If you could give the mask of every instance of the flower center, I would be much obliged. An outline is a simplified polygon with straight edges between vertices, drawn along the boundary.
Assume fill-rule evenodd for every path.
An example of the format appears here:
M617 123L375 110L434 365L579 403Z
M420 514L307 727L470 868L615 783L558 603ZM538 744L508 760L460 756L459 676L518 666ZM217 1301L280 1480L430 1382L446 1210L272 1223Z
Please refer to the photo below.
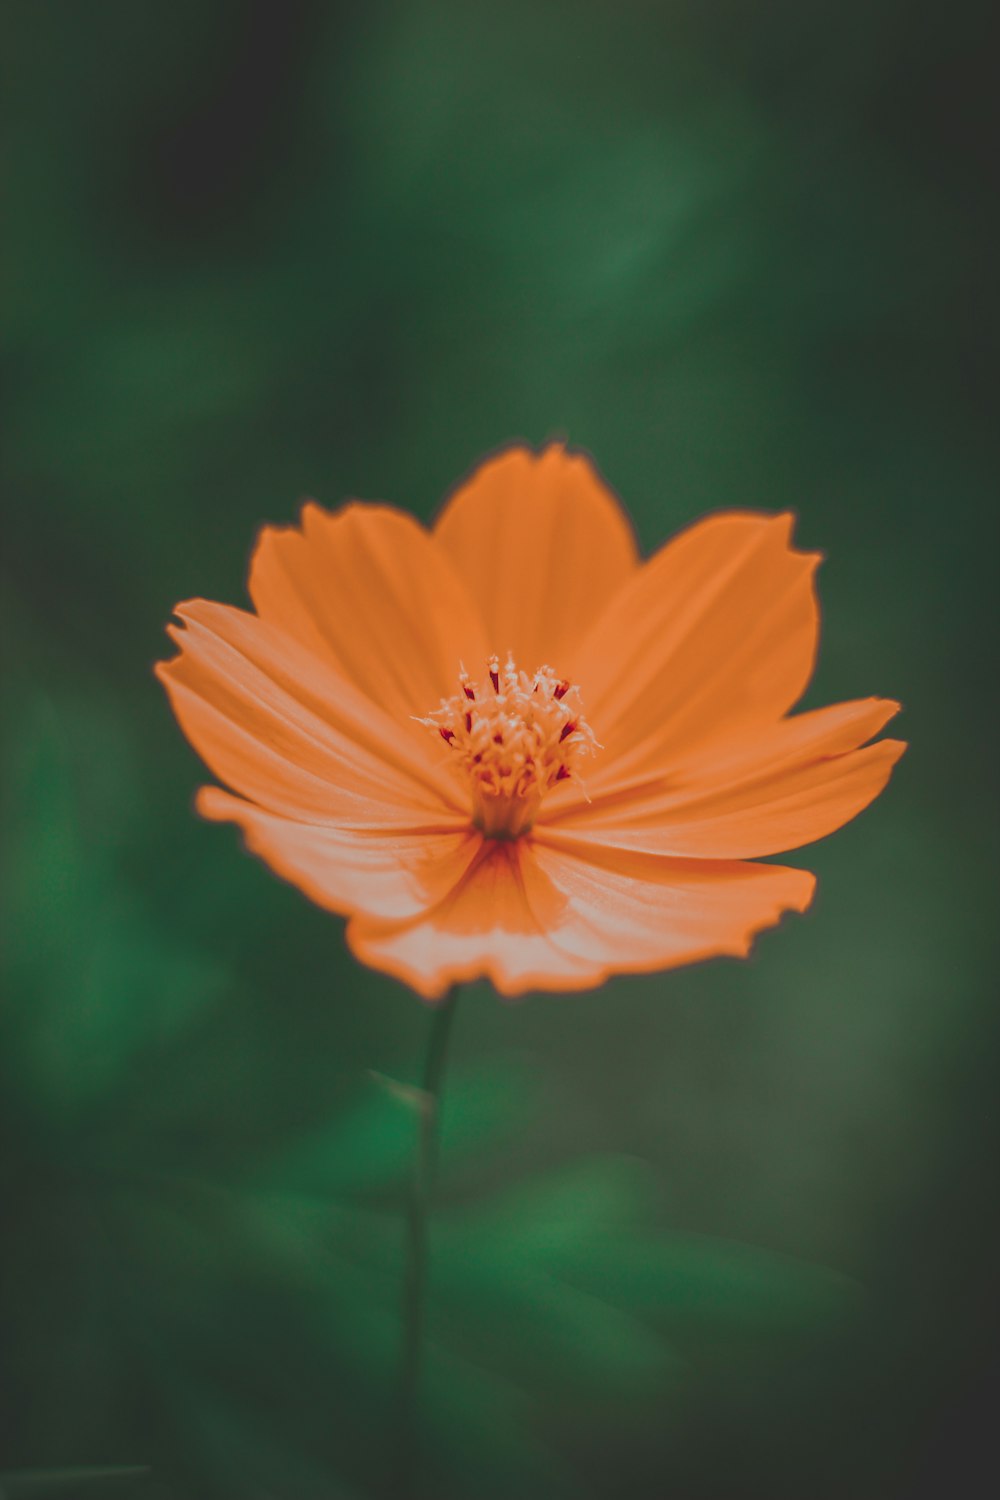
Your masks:
M531 675L519 669L509 654L504 667L494 655L481 682L473 680L462 666L458 679L459 693L442 701L439 709L419 720L443 739L470 779L473 821L487 836L514 839L531 827L545 793L557 783L576 775L579 762L600 747L582 712L579 689L557 675L549 666L541 666Z

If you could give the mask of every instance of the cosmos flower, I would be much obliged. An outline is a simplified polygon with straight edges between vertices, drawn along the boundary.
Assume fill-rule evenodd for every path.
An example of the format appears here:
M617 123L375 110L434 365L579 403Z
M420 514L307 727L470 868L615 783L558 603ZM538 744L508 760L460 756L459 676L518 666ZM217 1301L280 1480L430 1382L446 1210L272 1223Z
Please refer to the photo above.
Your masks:
M723 954L746 955L756 933L810 904L815 878L807 871L754 860L812 842L848 822L880 792L905 745L889 738L869 745L899 705L870 697L788 717L814 669L819 619L812 577L819 558L791 546L792 516L728 511L700 520L643 563L623 510L587 458L554 443L539 453L516 445L487 460L451 495L431 530L386 505L352 503L333 513L306 503L298 527L263 529L249 566L252 612L198 599L177 606L177 657L157 668L185 734L226 789L203 787L196 805L205 818L238 823L251 850L318 904L348 917L347 938L354 955L434 1000L456 981L487 975L502 994L590 987L618 971L651 971Z

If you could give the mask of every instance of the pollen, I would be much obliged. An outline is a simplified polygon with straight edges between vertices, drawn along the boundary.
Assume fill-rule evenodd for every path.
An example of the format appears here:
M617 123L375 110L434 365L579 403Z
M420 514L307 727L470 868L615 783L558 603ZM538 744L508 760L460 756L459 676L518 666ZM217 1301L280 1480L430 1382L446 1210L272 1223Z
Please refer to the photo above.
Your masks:
M545 794L559 782L572 778L580 780L579 766L601 748L583 713L579 688L561 677L549 666L540 666L532 675L518 668L510 654L503 666L495 655L488 660L483 678L474 681L462 666L458 679L458 691L419 722L440 737L469 781L472 820L488 837L513 839L530 830Z

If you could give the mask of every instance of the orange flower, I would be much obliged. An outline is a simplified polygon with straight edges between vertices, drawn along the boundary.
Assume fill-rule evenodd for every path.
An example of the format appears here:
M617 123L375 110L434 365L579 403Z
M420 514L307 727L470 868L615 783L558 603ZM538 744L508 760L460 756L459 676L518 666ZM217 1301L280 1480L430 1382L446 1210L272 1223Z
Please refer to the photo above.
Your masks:
M749 861L812 842L849 821L880 792L905 745L889 738L868 746L899 706L873 697L787 717L811 677L819 628L813 576L818 557L791 547L792 516L732 511L708 516L641 563L626 516L587 458L554 444L537 454L516 445L485 461L449 499L431 531L389 506L352 503L332 514L308 502L298 528L264 528L253 555L248 586L255 613L198 599L178 606L177 657L158 668L182 728L210 768L232 791L203 787L196 804L205 818L237 822L250 849L319 904L348 917L347 939L357 957L436 999L454 982L487 975L502 993L591 987L615 971L656 970L719 954L746 955L756 933L811 902L815 878L807 871Z

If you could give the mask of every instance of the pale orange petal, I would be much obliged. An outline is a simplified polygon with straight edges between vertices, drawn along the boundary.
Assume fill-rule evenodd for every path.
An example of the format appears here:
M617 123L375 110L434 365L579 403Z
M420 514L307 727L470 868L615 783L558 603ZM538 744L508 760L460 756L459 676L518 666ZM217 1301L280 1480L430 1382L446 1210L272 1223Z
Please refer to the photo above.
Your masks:
M413 517L387 506L352 504L331 513L310 502L302 510L301 528L265 528L260 535L251 562L248 588L258 614L329 660L382 709L400 719L428 713L453 692L462 659L475 671L490 653L473 601L441 548Z
M517 995L533 988L575 990L595 986L613 972L657 970L720 954L745 955L756 932L776 922L785 910L803 911L811 899L815 879L807 872L769 865L732 862L676 860L619 851L570 851L560 846L558 836L547 831L529 841L486 843L482 857L442 903L421 918L401 923L352 920L347 939L358 958L399 978L430 1000L440 997L450 984L486 976L502 994Z
M554 443L539 452L513 445L481 464L447 501L436 524L434 534L477 599L491 649L503 657L511 650L519 666L530 672L547 663L561 673L584 626L638 566L634 535L623 509L588 458Z
M677 763L666 774L597 796L588 805L580 800L560 811L555 796L543 810L545 825L586 843L667 855L717 859L742 859L783 852L822 838L853 818L881 792L906 744L890 739L859 750L898 710L899 705L887 700L867 699L817 710L707 747L695 758Z
M406 919L422 913L442 900L461 879L481 848L483 836L461 824L451 827L406 827L372 830L348 829L303 823L266 812L216 787L205 787L198 796L197 807L204 816L215 821L233 821L243 829L247 847L280 876L295 885L319 905L342 914L362 913L377 919Z
M244 611L199 599L177 606L185 628L170 627L181 654L157 668L184 732L214 773L235 790L267 808L309 821L364 825L432 822L465 811L449 767L443 765L428 732L408 719L399 720L386 714L324 661L273 626Z
M599 616L576 658L576 672L589 722L605 748L589 780L594 787L618 784L648 769L665 770L671 758L712 737L779 719L797 702L812 673L818 634L818 610L812 582L817 556L794 551L789 544L792 517L732 512L714 515L680 534L649 561Z

